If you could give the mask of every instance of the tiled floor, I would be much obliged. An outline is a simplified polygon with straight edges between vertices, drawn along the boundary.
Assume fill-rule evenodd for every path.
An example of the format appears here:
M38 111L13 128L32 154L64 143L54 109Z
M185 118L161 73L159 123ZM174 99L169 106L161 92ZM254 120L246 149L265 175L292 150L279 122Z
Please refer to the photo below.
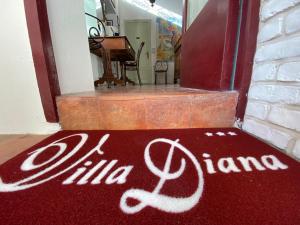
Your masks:
M12 158L18 154L32 146L41 141L47 137L49 137L46 135L0 135L0 165L2 164L11 158Z
M96 91L88 92L84 92L73 94L65 95L63 96L92 97L97 97L105 99L119 100L128 99L146 99L160 97L170 97L171 95L178 96L187 96L195 94L210 94L217 93L214 91L210 91L197 89L183 88L177 85L145 85L141 86L135 85L136 86L129 85L125 86L113 86L110 88L103 86L97 87Z
M114 87L110 89L103 87L93 92L81 93L69 95L64 95L57 98L58 111L62 128L68 130L92 130L96 129L119 130L150 129L164 129L187 128L231 127L234 122L236 105L238 96L237 92L222 92L183 88L172 85L162 86L138 86Z

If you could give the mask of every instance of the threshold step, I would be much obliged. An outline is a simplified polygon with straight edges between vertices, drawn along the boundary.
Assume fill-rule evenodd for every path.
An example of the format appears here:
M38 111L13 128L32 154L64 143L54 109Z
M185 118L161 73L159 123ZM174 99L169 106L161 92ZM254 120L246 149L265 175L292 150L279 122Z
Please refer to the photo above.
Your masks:
M230 127L234 124L238 93L234 91L224 91L226 92L200 90L176 87L138 87L134 86L132 87L122 87L110 89L101 89L94 92L82 93L59 96L57 100L58 111L61 125L64 130L129 130L152 129L200 128Z

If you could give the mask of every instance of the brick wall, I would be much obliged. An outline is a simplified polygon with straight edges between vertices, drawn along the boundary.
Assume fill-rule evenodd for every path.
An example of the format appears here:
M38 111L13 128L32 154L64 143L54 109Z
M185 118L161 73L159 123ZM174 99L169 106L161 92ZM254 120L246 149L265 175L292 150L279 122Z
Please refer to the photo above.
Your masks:
M300 0L262 0L261 3L259 32L251 85L248 94L248 103L244 122L243 129L265 140L283 150L294 157L300 159Z

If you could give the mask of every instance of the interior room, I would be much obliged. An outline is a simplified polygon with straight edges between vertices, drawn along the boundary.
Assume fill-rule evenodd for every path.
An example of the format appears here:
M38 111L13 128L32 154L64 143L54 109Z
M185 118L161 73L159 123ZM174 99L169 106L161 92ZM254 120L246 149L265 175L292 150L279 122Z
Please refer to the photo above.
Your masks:
M155 74L157 79L156 84L173 84L178 82L179 76L174 78L175 45L180 45L180 41L182 24L182 15L183 9L181 0L173 1L172 6L166 1L162 0L153 2L153 6L149 1L142 0L138 1L123 0L117 1L104 1L84 0L85 7L87 31L90 37L97 36L95 28L100 28L99 32L100 36L113 37L125 37L126 45L134 51L121 55L111 53L112 61L112 72L116 78L121 78L123 64L128 65L123 70L128 78L126 85L151 85L155 84ZM103 73L103 58L100 58L96 51L91 50L91 58L94 80L101 78ZM104 80L104 86L108 86L108 82ZM109 38L113 41L119 38ZM100 26L96 25L100 22ZM105 28L106 34L103 31Z
M57 65L58 76L61 93L66 94L82 92L112 88L129 88L135 85L142 87L152 85L175 85L180 83L180 67L181 45L183 0L174 0L171 5L168 0L157 0L152 3L148 0L85 0L74 3L70 1L64 1L63 5L58 1L47 1L47 8L54 53ZM110 42L123 43L127 46L122 49L110 49L109 59L102 57L100 50L93 49L92 38L97 36L101 38L105 37L104 46ZM188 8L187 27L192 23L207 1L191 1ZM111 78L106 79L104 66L109 66L108 73ZM64 5L72 4L66 12ZM124 81L122 72L126 73ZM100 83L98 82L103 76L104 78ZM109 61L103 65L103 61Z

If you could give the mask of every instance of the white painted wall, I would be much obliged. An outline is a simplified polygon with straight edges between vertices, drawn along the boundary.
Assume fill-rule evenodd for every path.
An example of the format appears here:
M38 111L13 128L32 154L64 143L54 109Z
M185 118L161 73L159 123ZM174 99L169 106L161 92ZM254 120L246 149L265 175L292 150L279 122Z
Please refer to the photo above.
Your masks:
M152 70L156 60L157 31L156 16L145 11L135 6L130 4L124 0L119 0L119 13L120 17L121 35L125 35L124 27L124 21L127 20L151 20L151 35L152 61L153 65L152 66ZM169 62L168 77L168 83L171 84L174 82L174 62ZM158 83L160 83L164 84L164 76L158 76ZM154 84L154 70L152 73L152 80ZM167 1L162 1L162 3L165 3ZM178 12L182 10L178 9L177 9Z
M183 9L183 0L156 0L155 3L156 4L164 8L180 15L182 15Z
M251 85L248 95L248 102L243 129L265 140L290 154L290 155L300 159L300 0L270 0L266 1L262 0L261 5L259 34Z
M0 134L10 134L37 133L41 134L52 133L60 129L58 124L53 124L47 123L44 115L38 88L29 40L25 14L23 0L16 0L12 1L0 0L0 25L1 29L0 36L0 106Z
M89 48L88 43L88 36L86 30L86 25L84 11L84 0L47 0L47 9L53 46L57 69L60 87L62 94L90 91L94 91L93 81L94 81Z
M190 26L197 17L204 7L208 1L209 0L188 0L187 13L187 28L190 27Z

